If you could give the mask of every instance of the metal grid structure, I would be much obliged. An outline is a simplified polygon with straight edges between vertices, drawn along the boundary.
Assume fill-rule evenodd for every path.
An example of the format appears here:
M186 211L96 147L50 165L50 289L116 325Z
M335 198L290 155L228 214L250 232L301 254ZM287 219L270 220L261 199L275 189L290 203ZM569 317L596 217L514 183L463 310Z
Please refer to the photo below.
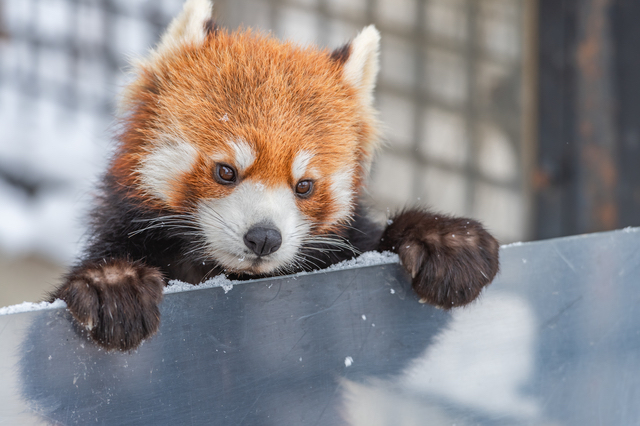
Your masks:
M112 116L118 88L123 84L123 70L127 67L127 55L142 53L152 45L173 15L180 10L180 1L161 1L85 0L4 0L7 39L3 48L0 70L0 85L12 87L27 97L49 99L71 110L83 109Z
M279 37L336 48L354 36L365 24L374 23L382 31L381 73L376 96L388 143L375 164L370 188L372 202L382 214L407 205L425 203L440 211L474 216L480 219L505 242L527 238L527 199L523 194L524 178L521 136L522 114L523 12L526 0L231 0L215 2L221 24L232 29L241 24L273 32ZM9 90L20 99L44 99L57 103L72 114L76 111L95 115L99 126L111 117L118 91L125 82L127 57L142 53L154 44L163 28L181 7L182 0L4 0L5 29L9 36L0 49L0 91Z
M524 29L525 0L248 0L229 4L227 18L232 26L242 23L274 31L277 36L334 47L353 37L365 25L374 23L382 32L381 72L376 96L388 143L374 166L371 188L372 203L383 215L408 205L426 204L439 211L481 218L504 242L528 238L528 205L522 144Z

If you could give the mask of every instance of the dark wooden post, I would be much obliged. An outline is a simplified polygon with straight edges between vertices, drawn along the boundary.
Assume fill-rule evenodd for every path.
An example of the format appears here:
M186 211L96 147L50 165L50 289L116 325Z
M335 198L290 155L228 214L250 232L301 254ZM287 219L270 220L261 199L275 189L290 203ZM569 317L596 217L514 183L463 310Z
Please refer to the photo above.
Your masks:
M613 53L613 41L611 35L610 9L614 0L584 0L579 2L577 21L576 72L576 91L575 106L577 114L576 163L578 184L577 226L579 231L602 231L616 228L619 224L617 194L618 177L616 148L618 140L614 122L614 101L612 65Z
M8 38L8 33L6 29L6 24L4 14L4 0L0 0L0 41L4 39Z
M619 204L618 219L619 226L640 225L640 2L636 0L616 0L611 8L611 22L610 29L614 45L614 57L612 74L614 83L615 103L615 113L614 124L617 130L617 154L618 174L617 195Z
M640 224L640 150L638 78L640 74L639 41L640 4L633 0L539 0L539 134L537 164L533 179L536 195L535 238L546 238L572 234L600 231Z

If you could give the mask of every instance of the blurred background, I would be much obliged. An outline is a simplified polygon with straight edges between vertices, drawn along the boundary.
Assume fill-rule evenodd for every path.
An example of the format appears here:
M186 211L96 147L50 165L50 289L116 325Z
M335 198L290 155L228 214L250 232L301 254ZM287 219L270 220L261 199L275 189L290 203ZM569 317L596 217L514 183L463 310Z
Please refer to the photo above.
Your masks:
M334 48L353 38L362 27L373 22L382 32L381 70L376 97L388 144L375 162L368 197L378 219L405 205L426 204L439 211L478 218L504 243L540 239L640 225L640 121L638 116L640 61L640 2L632 0L218 0L215 6L219 24L232 30L241 24L273 32L277 37ZM129 80L128 61L151 48L171 18L181 9L182 0L0 0L0 306L41 299L58 281L65 268L79 254L94 185L106 165L112 148L114 105L123 86ZM387 180L389 173L401 179Z

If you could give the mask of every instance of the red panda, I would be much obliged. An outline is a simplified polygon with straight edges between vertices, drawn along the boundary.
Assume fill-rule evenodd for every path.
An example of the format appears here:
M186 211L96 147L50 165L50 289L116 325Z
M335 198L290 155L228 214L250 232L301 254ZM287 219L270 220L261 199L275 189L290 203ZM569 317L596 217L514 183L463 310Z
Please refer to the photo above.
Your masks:
M381 137L372 98L378 69L379 33L373 26L366 27L353 41L332 52L283 42L248 29L229 32L218 28L213 21L210 0L187 0L180 15L171 24L154 51L135 65L137 76L125 91L122 104L122 130L118 137L118 148L105 175L92 216L91 236L84 254L51 297L63 299L76 321L88 329L92 339L107 349L130 350L155 333L160 323L159 308L166 280L176 279L196 284L217 273L239 279L284 274L325 267L369 250L396 252L412 278L412 285L420 299L447 309L472 302L498 272L498 242L475 220L437 215L420 208L404 210L390 219L385 230L368 219L359 199Z

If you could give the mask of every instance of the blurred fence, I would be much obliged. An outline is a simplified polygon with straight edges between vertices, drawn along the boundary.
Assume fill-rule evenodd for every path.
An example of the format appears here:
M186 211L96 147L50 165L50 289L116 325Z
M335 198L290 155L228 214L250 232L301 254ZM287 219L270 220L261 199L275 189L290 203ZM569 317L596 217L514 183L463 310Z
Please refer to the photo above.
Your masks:
M382 33L381 71L376 96L389 145L376 162L370 187L373 205L385 213L409 204L428 204L438 210L480 218L505 242L529 237L529 199L525 177L525 153L522 148L523 104L524 16L526 2L521 0L317 0L253 1L229 2L226 12L232 26L242 22L274 31L278 36L335 47L351 37L366 24L375 23Z
M3 47L1 86L10 86L24 96L51 100L71 110L83 110L111 116L116 95L124 81L128 55L140 54L152 46L173 15L180 11L181 1L69 0L5 0L5 30L9 36L9 43Z
M523 28L525 0L231 0L215 2L221 25L232 28L242 24L272 31L279 37L334 47L353 37L365 24L375 23L382 33L381 73L376 97L389 144L375 163L370 189L372 203L383 214L408 204L428 204L441 211L478 217L505 242L528 237L529 203L525 180L525 152L522 147ZM9 36L0 42L0 197L6 206L0 232L0 245L5 249L44 250L66 260L75 252L80 235L79 219L91 192L91 183L105 166L109 151L110 125L115 100L126 79L127 57L141 54L154 44L167 22L181 9L182 0L1 0L4 32Z

